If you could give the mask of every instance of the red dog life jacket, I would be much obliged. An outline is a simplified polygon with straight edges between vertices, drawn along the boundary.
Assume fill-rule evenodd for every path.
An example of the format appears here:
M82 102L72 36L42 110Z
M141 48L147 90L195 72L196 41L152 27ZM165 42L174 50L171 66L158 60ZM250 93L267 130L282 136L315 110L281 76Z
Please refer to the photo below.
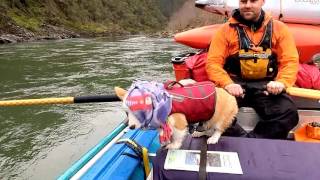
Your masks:
M172 101L172 109L170 114L177 113L183 113L187 117L188 122L193 123L210 120L209 119L213 116L215 108L215 86L213 82L207 81L202 82L197 82L194 84L190 84L185 86L181 86L177 87L176 85L171 87L170 88L170 84L166 89L169 93L169 94L173 96Z

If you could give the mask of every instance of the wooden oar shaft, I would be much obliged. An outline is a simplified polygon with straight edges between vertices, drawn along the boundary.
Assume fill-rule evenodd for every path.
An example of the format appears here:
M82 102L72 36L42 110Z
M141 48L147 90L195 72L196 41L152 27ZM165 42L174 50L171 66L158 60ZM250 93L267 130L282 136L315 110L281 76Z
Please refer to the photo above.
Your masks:
M34 99L30 99L18 100L14 100L0 101L0 106L25 106L38 105L55 104L70 104L74 103L74 97L65 97L61 98L52 98Z
M303 88L289 87L291 88L287 88L286 91L289 95L301 97L312 99L316 99L320 100L320 90L308 89Z
M72 97L50 98L34 99L12 100L0 101L0 107L7 106L26 106L37 105L58 104L66 104L81 103L102 102L111 102L120 101L120 99L115 95L99 95L97 96L86 96ZM320 100L320 90L307 89L301 88L291 87L286 89L286 91L289 95L307 98Z
M120 101L120 99L115 95L97 95L95 96L86 96L70 97L52 98L32 99L12 100L0 101L0 107L3 106L24 106L39 105L58 104L64 104L83 103L102 102L111 102Z

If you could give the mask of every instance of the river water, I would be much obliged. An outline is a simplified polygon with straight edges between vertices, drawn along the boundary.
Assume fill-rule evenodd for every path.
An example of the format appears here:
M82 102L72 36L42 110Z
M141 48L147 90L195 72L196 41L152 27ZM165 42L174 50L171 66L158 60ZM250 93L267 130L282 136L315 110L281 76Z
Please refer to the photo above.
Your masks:
M113 86L128 87L134 79L141 79L161 81L174 78L170 61L171 57L190 50L183 46L175 43L170 39L139 36L124 37L89 39L77 39L24 43L0 46L0 100L37 98L94 95L100 95L113 94ZM100 103L19 107L0 107L0 179L55 179L92 147L117 126L125 117L120 101L111 103Z

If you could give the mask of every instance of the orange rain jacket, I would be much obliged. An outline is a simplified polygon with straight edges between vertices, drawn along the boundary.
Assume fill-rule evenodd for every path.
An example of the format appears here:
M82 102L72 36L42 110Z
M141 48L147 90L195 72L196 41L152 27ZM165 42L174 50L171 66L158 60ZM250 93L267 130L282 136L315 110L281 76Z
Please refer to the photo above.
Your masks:
M226 58L231 55L236 54L239 50L239 40L237 32L235 28L230 27L230 23L239 23L236 19L230 18L216 33L213 37L210 48L208 53L208 57L206 66L206 70L209 78L212 81L218 86L223 88L227 85L233 83L233 82L229 75L223 68ZM272 45L272 51L277 54L278 68L278 73L275 80L283 83L287 87L291 87L295 83L298 70L299 58L298 54L292 34L289 31L287 26L283 23L277 20L273 20ZM251 31L251 28L243 25L246 32L251 40L254 44L258 44L261 40L268 22L272 17L266 13L265 18L263 22L262 27L255 32Z

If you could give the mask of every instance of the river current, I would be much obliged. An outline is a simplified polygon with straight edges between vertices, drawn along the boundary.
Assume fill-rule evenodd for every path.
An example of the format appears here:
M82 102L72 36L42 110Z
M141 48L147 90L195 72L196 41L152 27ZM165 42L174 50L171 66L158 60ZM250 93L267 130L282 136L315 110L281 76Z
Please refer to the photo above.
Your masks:
M113 94L113 87L118 86L126 88L136 79L163 81L169 79L174 79L170 58L190 50L184 46L174 43L172 39L140 36L128 36L123 37L88 39L75 39L22 43L0 46L0 100L8 100L38 98ZM0 179L55 179L110 132L126 117L119 101L110 103L98 103L13 107L0 107Z

